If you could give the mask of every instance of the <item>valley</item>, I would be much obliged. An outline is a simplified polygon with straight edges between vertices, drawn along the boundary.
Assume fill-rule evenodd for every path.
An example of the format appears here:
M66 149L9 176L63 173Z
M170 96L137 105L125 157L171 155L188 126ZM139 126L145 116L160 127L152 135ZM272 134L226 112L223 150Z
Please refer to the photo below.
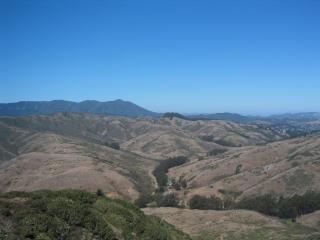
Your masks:
M86 113L63 112L46 115L0 116L0 192L77 189L93 192L100 191L108 197L114 199L121 198L139 204L147 215L153 215L163 219L196 239L257 239L313 239L320 234L316 229L315 224L320 215L305 215L307 220L298 220L290 225L290 220L284 220L248 210L237 209L233 207L222 211L190 209L190 200L196 196L209 197L214 196L226 206L227 202L233 205L244 200L267 195L289 198L295 195L301 195L311 192L320 192L320 134L315 131L299 127L277 124L256 122L244 123L223 120L191 119L168 115L160 118L133 117L101 115Z

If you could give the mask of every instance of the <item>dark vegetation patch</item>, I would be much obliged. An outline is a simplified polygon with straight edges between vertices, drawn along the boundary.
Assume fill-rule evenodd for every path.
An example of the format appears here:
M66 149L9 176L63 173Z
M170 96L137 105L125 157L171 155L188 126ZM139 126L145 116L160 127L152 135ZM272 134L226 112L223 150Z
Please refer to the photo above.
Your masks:
M120 144L116 142L105 142L105 144L104 145L108 147L112 148L116 150L120 150Z
M266 214L266 215L277 216L281 218L295 218L302 215L314 212L320 209L320 193L308 192L301 196L295 195L289 198L282 198L284 197L277 198L272 195L266 195L250 199L245 199L239 202L237 205L238 208L253 210Z
M57 239L61 240L96 239L111 240L122 239L126 240L133 239L138 239L145 240L149 239L162 240L169 240L190 239L189 237L158 218L146 216L142 211L133 205L123 200L112 200L103 196L100 191L94 194L78 190L64 190L62 191L39 191L30 193L18 192L7 193L0 196L0 219L5 219L10 227L0 226L0 239L23 239L52 240Z
M221 199L215 196L208 197L196 195L191 198L189 202L189 206L191 209L210 210L242 209L253 210L269 216L276 216L282 218L295 220L298 217L302 215L311 213L320 210L320 193L312 192L308 192L303 195L295 195L289 198L279 197L270 194L257 197L253 198L244 199L239 202L235 202L232 198L227 198Z
M169 118L171 120L174 118L179 118L181 119L193 121L193 119L191 119L181 114L173 112L167 112L169 113L164 113L163 116L163 118Z
M176 190L179 190L187 188L187 184L188 186L187 180L186 180L181 176L177 179L179 180L173 179L171 181L171 187Z
M141 208L146 207L150 204L154 204L160 207L178 207L178 200L175 194L163 194L168 188L168 178L167 174L170 168L182 165L188 161L188 158L181 156L177 157L169 158L160 162L153 172L158 184L158 188L154 194L149 193L151 192L144 191L140 196L135 202L136 205ZM178 180L172 179L170 185L170 187L175 189L180 190L187 187L187 181L180 177Z
M182 207L176 194L174 193L169 193L167 194L159 192L157 192L153 194L141 195L135 202L135 203L139 208L152 207L175 207L179 208Z
M241 173L242 165L243 164L239 164L239 166L238 164L235 170L235 175L237 175Z
M157 166L153 172L153 173L156 178L160 192L163 192L167 186L168 182L168 178L167 174L170 168L171 168L185 164L188 160L186 157L182 156L178 156L178 157L171 158L161 161L159 165Z
M216 156L224 153L228 150L227 149L218 148L210 150L207 154L207 156Z
M204 136L199 136L200 139L204 141L211 142L215 141L214 140L214 136L212 135L202 135Z
M189 202L189 206L191 209L208 210L222 210L222 200L219 198L214 196L208 197L197 195L196 195L192 197Z

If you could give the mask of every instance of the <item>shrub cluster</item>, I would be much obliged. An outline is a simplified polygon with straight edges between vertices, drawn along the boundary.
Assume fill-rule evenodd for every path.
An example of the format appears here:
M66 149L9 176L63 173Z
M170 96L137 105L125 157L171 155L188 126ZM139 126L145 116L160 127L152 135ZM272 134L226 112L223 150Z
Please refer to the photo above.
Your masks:
M135 202L135 203L139 208L143 208L148 207L149 204L153 205L151 206L164 207L180 207L179 204L179 200L176 195L177 194L171 193L166 194L159 192L152 195L141 195Z
M214 196L208 197L197 195L196 195L192 197L189 202L189 206L191 209L208 210L223 210L223 204L221 199L217 197Z
M282 218L289 218L294 219L302 215L314 212L315 211L320 210L320 193L308 192L301 196L295 195L291 197L287 198L281 197L280 198L270 194L257 197L253 198L244 199L237 203L231 198L221 199L214 196L208 197L196 195L191 198L189 202L190 209L211 210L241 209L253 210L262 213L266 215L275 216Z
M188 236L177 230L172 226L156 218L147 216L139 209L130 203L122 200L112 200L105 197L100 194L94 194L78 190L64 190L62 191L39 191L31 193L24 193L14 192L1 195L0 208L0 219L4 219L9 227L0 225L0 239L19 239L52 240L56 239L63 240L94 239L98 240L133 239L147 240L151 239L162 240L173 240L177 239L186 240L191 240ZM172 196L168 196L163 199L164 204L169 205L173 202Z
M116 150L120 150L120 144L116 142L105 142L105 146L112 148Z
M178 157L171 158L161 161L159 165L157 166L153 172L153 173L156 178L158 184L159 190L160 191L162 192L167 187L168 179L167 174L169 169L183 164L187 162L188 160L187 158L182 156L178 156Z
M290 218L294 219L299 216L306 214L311 213L315 211L320 210L320 193L308 192L301 196L297 195L287 198L282 198L284 197L277 198L272 195L266 195L250 199L244 199L240 201L240 202L236 204L236 208L246 209L250 210L254 210L260 212L264 214L273 216L277 216L281 218Z
M178 180L174 179L171 180L171 184L172 188L176 189L174 190L179 190L187 188L187 181L180 176Z
M226 152L228 150L224 149L218 148L216 149L210 150L207 154L207 156L214 156L222 154Z

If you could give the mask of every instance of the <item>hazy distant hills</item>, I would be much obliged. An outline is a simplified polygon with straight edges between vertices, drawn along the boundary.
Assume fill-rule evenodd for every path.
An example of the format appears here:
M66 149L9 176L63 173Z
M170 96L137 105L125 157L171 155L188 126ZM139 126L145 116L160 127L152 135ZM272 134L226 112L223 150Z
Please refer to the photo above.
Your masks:
M319 120L320 118L320 113L316 112L305 112L301 113L291 113L275 115L270 116L270 118L281 120Z
M79 103L70 101L59 100L49 101L24 101L13 103L4 103L0 104L0 115L13 116L25 115L44 114L48 114L60 112L80 112L100 114L117 115L135 117L154 117L162 115L145 109L131 102L118 99L119 100L112 101L102 102L91 100L84 101Z
M200 119L219 120L223 120L235 122L240 123L246 123L251 122L257 120L257 117L250 116L246 116L239 114L226 112L224 113L205 114L194 115L188 116L192 119Z

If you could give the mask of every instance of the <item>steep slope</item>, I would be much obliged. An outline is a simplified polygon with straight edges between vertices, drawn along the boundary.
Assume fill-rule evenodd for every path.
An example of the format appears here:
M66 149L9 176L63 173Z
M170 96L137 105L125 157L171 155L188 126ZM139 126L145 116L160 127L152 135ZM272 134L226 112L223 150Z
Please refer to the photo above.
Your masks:
M139 196L139 192L152 191L152 180L149 176L149 172L153 169L156 163L147 159L138 156L129 152L120 151L101 145L74 138L69 138L57 134L49 133L39 133L29 134L26 138L24 133L19 137L20 141L15 150L17 154L14 158L5 160L0 166L0 190L3 191L23 190L52 189L77 188L95 191L99 188L106 193L123 196L131 199L135 199Z
M125 101L119 99L119 100L104 102L89 100L77 103L75 102L59 100L49 101L28 101L13 103L4 103L0 104L0 115L13 116L35 114L47 114L59 112L81 112L101 114L118 115L137 117L138 116L146 116L153 117L160 116L160 114L149 111L131 102Z
M233 149L218 156L190 163L171 169L169 174L170 178L180 178L181 176L188 181L189 188L185 194L181 191L181 196L186 199L195 194L204 195L217 195L223 198L225 192L234 193L238 199L269 193L274 193L279 195L290 196L294 194L302 194L309 190L320 191L320 178L319 174L320 168L320 135L317 134L285 141L272 143L265 146L251 146Z
M178 118L167 118L155 119L97 115L85 113L57 113L50 115L37 115L14 117L0 117L0 176L1 180L0 187L2 191L49 188L60 189L66 187L73 187L86 189L92 191L101 188L105 191L134 199L141 193L153 191L155 186L151 173L158 161L171 157L184 155L189 158L192 162L173 170L168 174L175 178L186 178L190 191L186 196L196 193L215 193L221 188L241 192L243 196L252 195L258 191L265 192L275 184L263 184L269 177L260 168L273 164L272 153L278 149L283 154L278 158L285 159L291 150L284 152L285 146L290 145L287 141L283 141L265 146L256 146L272 141L287 138L286 134L281 131L276 131L251 124L240 124L222 121L190 121ZM318 181L317 176L313 176L313 166L302 163L292 168L293 176L296 171L301 175L307 175L311 186ZM276 166L269 174L275 178L281 169L289 170L290 164L298 164L293 161L285 164L283 168ZM301 138L300 146L305 143L311 147L318 142L308 138ZM277 185L279 191L286 190L288 194L298 192L281 185ZM115 142L120 144L120 149L116 150L109 147ZM241 174L234 175L234 171L241 164ZM289 178L288 183L291 175L284 175ZM198 158L204 160L197 162ZM250 181L245 180L250 177Z

